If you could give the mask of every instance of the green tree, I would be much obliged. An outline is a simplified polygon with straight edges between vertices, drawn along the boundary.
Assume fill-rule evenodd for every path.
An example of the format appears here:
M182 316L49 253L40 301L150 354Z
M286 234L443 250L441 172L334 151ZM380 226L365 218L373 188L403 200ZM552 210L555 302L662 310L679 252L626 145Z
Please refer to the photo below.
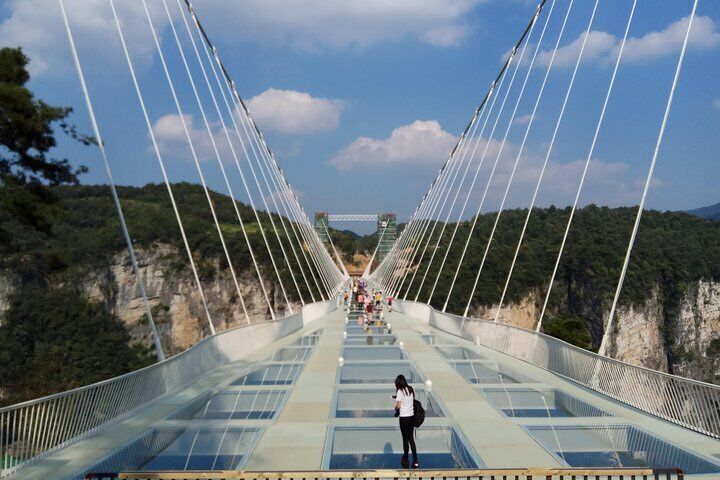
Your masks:
M68 117L73 110L69 107L56 107L36 98L27 87L30 77L27 67L29 60L19 48L1 48L0 53L0 147L0 194L0 246L3 252L2 268L10 264L15 268L21 265L26 273L45 266L34 258L43 240L50 232L51 218L62 213L57 201L48 186L78 183L78 176L86 171L85 167L74 168L67 160L51 157L50 152L56 145L55 126L71 137L87 145L93 143L93 139L77 132L74 126L68 123Z
M0 322L0 389L3 393L0 403L11 403L98 381L148 363L147 353L128 346L129 336L123 324L100 304L87 301L78 291L65 285L73 285L73 278L56 279L52 278L63 266L62 258L67 255L55 239L55 226L67 213L54 188L79 183L78 176L86 171L85 167L73 167L68 160L52 157L51 152L56 145L55 128L88 146L95 140L77 132L68 122L72 108L52 106L35 97L27 87L30 76L27 70L28 59L20 49L4 48L0 50L0 177L0 271L14 283L7 308Z

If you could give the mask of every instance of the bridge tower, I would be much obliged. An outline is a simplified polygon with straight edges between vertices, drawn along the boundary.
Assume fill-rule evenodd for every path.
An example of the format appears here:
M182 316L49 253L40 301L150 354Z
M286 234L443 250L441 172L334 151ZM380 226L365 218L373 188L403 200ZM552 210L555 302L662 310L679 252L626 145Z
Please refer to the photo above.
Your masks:
M315 212L314 227L317 234L321 240L323 244L328 248L330 244L328 235L329 229L329 216L328 212Z
M379 243L376 255L378 262L382 262L392 247L397 237L397 229L396 214L391 212L386 212L378 214L377 227L378 239Z

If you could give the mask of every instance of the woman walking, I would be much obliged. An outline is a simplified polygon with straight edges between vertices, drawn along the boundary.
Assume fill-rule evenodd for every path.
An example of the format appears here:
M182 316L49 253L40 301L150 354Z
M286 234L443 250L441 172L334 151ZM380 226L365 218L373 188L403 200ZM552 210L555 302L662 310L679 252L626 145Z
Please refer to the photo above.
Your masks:
M408 453L409 447L412 451L413 461L412 468L416 469L419 468L416 445L413 437L414 431L414 391L412 387L408 385L406 378L402 375L398 375L395 380L396 394L395 416L399 416L399 424L403 442L403 454L401 462L403 468L408 468Z

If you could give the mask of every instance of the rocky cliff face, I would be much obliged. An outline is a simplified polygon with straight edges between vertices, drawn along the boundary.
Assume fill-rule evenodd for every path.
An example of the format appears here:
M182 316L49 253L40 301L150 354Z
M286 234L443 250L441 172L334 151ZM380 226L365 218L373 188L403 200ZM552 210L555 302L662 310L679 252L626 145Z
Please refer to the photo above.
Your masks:
M648 300L641 307L623 307L618 309L615 328L611 336L610 355L625 362L704 381L716 383L720 380L720 283L702 281L687 287L675 314L669 315L663 307L658 291L654 291ZM525 328L534 328L539 312L537 295L528 295L522 301L504 306L500 312L500 321ZM494 318L497 305L482 307L470 314L478 318ZM594 337L604 329L602 317L586 316L591 322L590 329ZM604 308L606 315L609 308Z
M189 348L211 332L204 306L193 276L189 269L178 270L176 265L179 254L173 247L160 246L150 251L137 251L139 265L150 304L166 355L170 356ZM130 331L133 342L139 342L148 346L152 345L145 307L128 254L123 253L116 256L114 262L106 269L87 276L83 286L89 298L102 302L123 321ZM218 332L245 324L247 320L229 270L215 270L219 273L201 283L211 320ZM270 319L270 313L257 278L248 271L240 274L239 281L247 315L252 323ZM270 289L268 293L278 318L290 313L279 289ZM264 272L266 279L273 272ZM300 306L293 304L292 308L296 310Z

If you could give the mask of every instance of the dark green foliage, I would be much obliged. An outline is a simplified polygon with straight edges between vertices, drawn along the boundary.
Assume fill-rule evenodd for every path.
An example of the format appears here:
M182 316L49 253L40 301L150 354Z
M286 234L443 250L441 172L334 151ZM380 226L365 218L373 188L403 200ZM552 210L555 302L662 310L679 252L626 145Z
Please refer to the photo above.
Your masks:
M13 293L9 299L9 307L0 326L0 343L4 346L0 351L0 387L9 395L0 402L6 404L30 398L35 398L112 377L152 363L155 359L153 351L139 351L128 346L129 337L123 325L118 319L107 312L103 305L87 301L76 291L70 288L54 288L38 283L27 283Z
M544 333L555 337L577 346L587 349L592 349L592 340L586 324L580 318L568 318L552 317L545 320Z
M614 294L637 208L612 208L592 206L577 210L549 301L548 317L557 323L545 323L545 331L584 347L598 348L602 333L603 318L608 314L610 302ZM643 218L620 300L621 305L641 305L656 291L666 317L665 339L669 347L674 339L673 332L679 306L687 285L698 280L720 280L720 224L681 213L646 211ZM463 313L469 301L471 308L496 305L500 299L528 210L509 210L502 213L492 244L488 250L474 297L469 296L484 256L487 242L496 214L490 212L479 217L448 305L448 312ZM570 209L549 208L533 210L503 304L515 302L533 294L540 308L548 288L548 281L554 265ZM427 302L455 225L450 223L446 228L419 295L418 289L427 270L433 249L428 248L420 265L407 297ZM431 303L436 307L443 307L472 222L461 222L454 244L443 266ZM430 241L433 246L443 227L439 223ZM586 341L585 332L590 332L591 342Z
M108 186L63 186L52 190L66 207L68 213L53 226L57 234L51 247L58 255L59 261L63 266L81 270L106 266L115 254L126 250ZM175 259L176 274L189 274L189 263L176 218L165 185L149 184L142 187L117 187L128 226L135 248L152 248L160 244L174 246L178 253ZM202 186L185 183L171 184L192 254L202 279L210 279L217 274L217 268L227 270L227 263ZM304 258L297 245L293 228L299 228L287 219L272 213L275 230L266 211L258 211L261 225L290 300L299 302L299 297L288 268L284 261L280 240L290 261L292 270L302 295L308 299L308 289L302 278L302 271L308 276L313 294L319 296ZM256 278L251 256L230 197L211 191L210 193L235 270L240 275L246 272ZM237 201L237 206L247 232L254 256L260 265L264 283L270 289L279 289L279 284L260 227L250 207ZM295 257L295 253L301 261L301 268ZM283 223L290 237L286 236ZM290 240L295 248L294 254Z
M25 86L30 77L26 67L29 60L20 49L2 48L0 52L0 267L3 277L12 283L12 292L0 322L0 403L11 403L90 383L146 365L149 352L128 346L129 337L120 321L108 313L102 305L89 302L71 288L52 286L56 284L72 285L72 278L57 282L57 273L63 270L70 255L59 238L55 227L64 222L69 212L59 200L51 187L78 183L78 175L86 171L84 167L73 168L66 159L53 158L49 153L56 146L55 127L86 145L93 143L93 139L80 134L66 121L73 109L51 106L36 98ZM69 250L78 253L83 246L81 242Z
M66 159L54 159L48 154L56 144L53 127L58 126L68 134L86 144L92 143L92 139L77 133L67 121L72 109L65 107L55 107L35 98L26 85L30 78L26 68L29 61L20 49L2 48L0 52L0 230L0 246L4 247L3 264L21 264L31 271L42 267L42 262L32 261L28 252L35 252L44 235L49 234L51 218L59 213L52 194L45 186L76 183L78 175L85 171L84 167L74 169Z

